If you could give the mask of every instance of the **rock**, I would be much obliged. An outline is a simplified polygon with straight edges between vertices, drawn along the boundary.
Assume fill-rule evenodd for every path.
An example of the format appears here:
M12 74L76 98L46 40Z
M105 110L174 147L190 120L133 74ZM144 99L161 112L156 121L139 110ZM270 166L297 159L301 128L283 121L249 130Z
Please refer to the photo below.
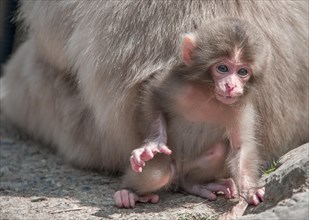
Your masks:
M309 219L309 142L289 152L280 159L278 163L278 168L273 172L264 178L266 191L265 200L260 206L253 208L247 210L246 215L238 219L281 219Z
M308 220L309 214L308 216L309 199L308 201L309 196L309 192L307 190L306 192L298 193L292 196L291 198L285 199L280 202L274 207L270 209L260 213L256 214L252 214L246 215L238 219L244 220L242 219L259 220L267 220L265 219L282 220L284 219L289 220Z

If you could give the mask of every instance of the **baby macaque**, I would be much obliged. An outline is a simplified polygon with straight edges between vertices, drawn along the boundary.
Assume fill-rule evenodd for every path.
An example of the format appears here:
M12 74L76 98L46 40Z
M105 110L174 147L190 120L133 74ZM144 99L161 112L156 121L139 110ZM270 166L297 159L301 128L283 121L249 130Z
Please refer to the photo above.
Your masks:
M178 185L188 192L212 200L216 199L215 193L220 191L224 192L227 198L235 197L238 192L232 179L222 179L226 177L233 177L240 188L241 193L249 203L258 204L263 200L264 190L258 183L259 155L254 139L255 133L254 129L255 115L251 102L247 97L251 87L256 86L254 80L263 77L263 69L260 65L267 66L269 61L269 47L262 34L249 24L239 19L225 18L216 20L201 27L193 34L184 35L181 52L182 62L171 69L165 78L148 88L151 92L150 99L152 103L146 103L147 108L141 111L151 111L147 106L154 106L152 124L143 130L150 131L150 135L146 135L145 144L132 152L131 161L132 168L136 173L128 173L124 179L124 185L126 189L116 192L115 197L116 204L121 207L134 206L134 199L140 194L146 194L172 183ZM153 156L157 153L163 153L171 156L157 158ZM146 166L149 170L142 171L146 161L154 160ZM160 171L160 177L157 181L156 170ZM131 179L136 178L136 183ZM134 188L139 184L139 189ZM156 181L158 185L154 189ZM170 162L165 162L163 158ZM171 147L172 151L167 146Z
M241 194L249 204L259 204L264 199L264 189L259 182L260 168L275 160L287 151L308 141L309 137L308 68L308 49L304 46L308 41L308 1L207 1L203 0L185 1L172 0L158 1L153 0L87 1L24 1L20 3L19 17L29 29L28 37L6 65L0 83L1 112L13 122L34 137L55 148L68 161L81 167L100 169L114 173L124 173L121 188L114 196L117 207L133 208L137 202L158 202L157 190L169 188L180 189L210 200L216 199L217 192L222 191L227 199ZM182 47L178 41L182 35Z

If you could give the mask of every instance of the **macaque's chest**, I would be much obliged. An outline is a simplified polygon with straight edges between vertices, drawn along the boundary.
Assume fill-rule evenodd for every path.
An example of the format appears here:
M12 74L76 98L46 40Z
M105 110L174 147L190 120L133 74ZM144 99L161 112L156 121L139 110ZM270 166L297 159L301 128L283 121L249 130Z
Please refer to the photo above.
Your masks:
M183 89L176 100L177 104L177 111L178 115L175 117L167 117L167 144L173 152L171 156L174 160L177 168L180 175L191 176L192 179L197 178L197 181L207 181L219 177L223 177L224 173L225 160L231 148L230 144L237 129L239 120L234 120L237 118L239 109L219 102L214 96L212 91L208 88L194 85L189 85ZM203 175L200 180L200 173L206 173L209 175Z
M227 138L226 131L225 127L207 123L197 123L191 122L177 118L168 121L167 129L167 145L171 148L173 152L172 157L177 160L185 161L194 159L200 155L209 152L212 147L218 143L227 142Z
M198 85L192 84L188 84L182 91L178 96L176 100L178 108L177 108L179 112L187 121L196 123L215 124L220 126L224 126L229 123L229 121L233 120L233 116L236 114L235 109L227 105L221 103L216 99L214 94L212 90L205 86Z

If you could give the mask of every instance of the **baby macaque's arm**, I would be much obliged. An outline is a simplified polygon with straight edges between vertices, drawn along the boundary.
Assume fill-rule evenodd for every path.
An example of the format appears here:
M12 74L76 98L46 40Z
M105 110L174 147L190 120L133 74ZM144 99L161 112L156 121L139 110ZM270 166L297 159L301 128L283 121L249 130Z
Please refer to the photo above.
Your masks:
M136 172L142 172L142 168L145 166L145 162L153 158L155 154L159 153L163 153L169 155L173 152L166 146L167 141L166 126L166 122L162 114L160 113L156 120L152 122L151 128L149 132L150 134L141 147L136 149L132 151L130 159L132 169Z

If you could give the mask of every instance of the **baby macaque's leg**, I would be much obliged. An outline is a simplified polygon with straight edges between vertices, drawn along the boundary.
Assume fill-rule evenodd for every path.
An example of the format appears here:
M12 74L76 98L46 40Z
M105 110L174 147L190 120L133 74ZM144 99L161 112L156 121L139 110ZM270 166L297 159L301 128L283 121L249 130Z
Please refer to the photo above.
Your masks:
M183 186L184 190L191 194L195 195L212 200L216 200L217 197L215 193L222 192L225 194L226 199L234 198L237 194L238 193L237 188L234 182L231 178L227 178L229 179L220 179L214 182L209 183L205 184L186 184Z
M163 188L168 187L175 177L175 165L168 156L164 154L160 154L151 160L147 162L147 166L144 168L143 172L136 172L130 169L129 168L123 178L121 189L117 191L114 195L114 199L116 207L125 208L134 208L137 201L138 202L146 202L157 203L159 200L159 196L153 193Z
M224 169L228 148L227 144L221 142L216 144L210 148L202 155L189 165L189 172L188 179L184 181L183 189L189 193L211 200L216 200L216 192L223 192L226 198L232 198L236 196L238 192L236 186L232 178L224 179L218 178L222 172ZM204 180L203 182L194 182L195 179L199 179ZM202 170L202 173L194 173L194 170ZM203 183L205 180L209 181L214 180L213 182ZM190 174L190 170L192 170L192 174Z

